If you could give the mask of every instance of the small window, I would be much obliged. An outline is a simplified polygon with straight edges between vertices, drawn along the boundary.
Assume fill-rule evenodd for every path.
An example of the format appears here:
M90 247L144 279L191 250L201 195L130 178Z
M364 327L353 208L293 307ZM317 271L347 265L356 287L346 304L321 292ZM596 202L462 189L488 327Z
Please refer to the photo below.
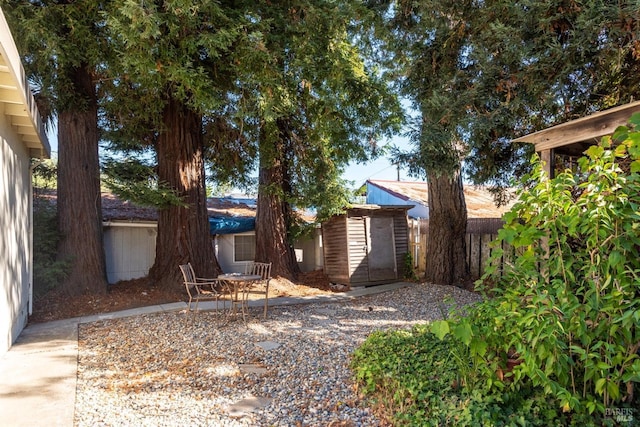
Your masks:
M255 258L255 235L238 235L234 237L234 262L253 261Z

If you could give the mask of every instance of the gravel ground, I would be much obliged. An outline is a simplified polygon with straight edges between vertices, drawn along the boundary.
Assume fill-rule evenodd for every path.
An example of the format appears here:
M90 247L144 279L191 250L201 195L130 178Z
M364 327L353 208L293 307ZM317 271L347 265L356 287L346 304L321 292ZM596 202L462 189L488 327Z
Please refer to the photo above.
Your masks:
M440 318L450 295L458 306L479 301L479 296L457 288L431 285L416 285L412 287L346 301L270 308L269 319L263 321L257 308L246 325L239 319L224 324L217 313L203 312L190 322L184 313L160 313L80 325L78 376L75 419L75 426L379 426L383 423L357 397L348 367L351 353L374 330L409 328L414 324ZM245 401L253 411L243 411Z

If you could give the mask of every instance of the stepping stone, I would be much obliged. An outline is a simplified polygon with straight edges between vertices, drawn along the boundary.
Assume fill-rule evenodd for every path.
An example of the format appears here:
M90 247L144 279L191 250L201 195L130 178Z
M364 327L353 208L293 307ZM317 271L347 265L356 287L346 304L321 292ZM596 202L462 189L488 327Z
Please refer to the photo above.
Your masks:
M228 411L229 416L234 418L238 418L246 416L253 412L262 408L268 405L272 400L271 398L250 396L229 406Z
M238 364L241 373L251 373L261 375L263 375L267 373L267 368L258 365L252 364Z
M335 316L337 312L337 310L328 308L320 308L313 311L318 314L328 316Z
M256 345L266 351L274 350L275 349L281 346L281 344L277 342L271 341L262 341L264 342L260 342L256 343Z

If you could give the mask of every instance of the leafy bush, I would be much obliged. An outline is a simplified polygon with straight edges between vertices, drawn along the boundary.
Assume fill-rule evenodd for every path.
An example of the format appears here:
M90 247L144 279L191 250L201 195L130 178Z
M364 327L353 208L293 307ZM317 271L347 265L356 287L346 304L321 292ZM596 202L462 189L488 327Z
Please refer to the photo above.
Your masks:
M60 238L58 230L56 207L46 195L55 192L57 169L57 164L51 160L47 160L34 167L33 177L34 187L33 210L33 263L34 299L39 299L66 278L70 267L70 263L56 260L58 243Z
M553 401L547 399L542 392L531 387L523 387L516 391L484 393L479 389L463 384L459 369L459 361L469 359L468 350L450 335L440 339L431 333L428 325L422 325L406 331L375 332L357 349L352 358L351 366L362 393L368 395L380 414L395 425L404 426L439 426L444 425L467 426L489 426L504 425L537 426L560 425L568 423L566 415L556 410ZM587 421L584 425L594 425Z
M514 371L514 379L524 378L557 398L562 410L605 414L606 409L627 406L634 398L634 389L640 378L640 237L640 134L632 128L640 124L640 113L631 118L631 126L618 129L612 138L604 138L599 145L590 147L580 160L578 172L566 171L552 180L547 179L538 161L530 178L534 185L521 193L519 201L505 217L506 224L499 234L499 240L513 246L517 255L501 272L489 271L485 277L498 282L495 309L487 315L493 320L479 334L498 351L515 353L522 362ZM628 174L620 165L627 164ZM498 250L494 257L503 256Z
M613 136L590 148L580 160L578 172L567 170L552 180L548 179L539 161L535 160L532 174L525 179L532 185L520 194L519 201L504 218L506 223L500 232L496 247L483 281L494 284L491 293L493 297L473 310L470 316L451 322L436 322L432 329L442 337L450 332L469 348L476 371L487 380L484 393L490 394L497 390L516 390L524 386L538 388L557 401L557 407L575 420L593 418L607 424L615 420L608 416L620 409L629 410L637 421L640 414L636 386L640 379L640 174L640 132L633 129L640 124L640 114L632 116L631 127L620 128ZM515 250L510 256L499 249L504 242ZM501 256L508 259L501 270L496 267ZM518 364L512 369L507 366L508 359L516 359Z
M414 267L414 259L411 251L407 251L404 256L404 278L411 281L419 281Z

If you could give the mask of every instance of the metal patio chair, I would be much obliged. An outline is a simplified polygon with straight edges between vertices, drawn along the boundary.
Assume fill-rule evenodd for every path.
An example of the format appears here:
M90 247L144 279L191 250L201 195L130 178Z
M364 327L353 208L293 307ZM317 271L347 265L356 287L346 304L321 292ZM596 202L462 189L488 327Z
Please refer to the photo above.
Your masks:
M269 284L271 279L271 269L272 263L249 262L245 268L245 274L252 275L258 275L262 279L254 281L246 287L245 292L250 293L264 293L264 313L263 315L266 320L267 317ZM256 288L264 288L264 290L255 291Z
M194 270L190 263L187 263L179 266L184 279L184 284L189 297L188 312L192 312L192 303L195 302L195 306L193 310L193 317L195 318L198 309L198 305L201 300L216 301L216 311L219 311L219 302L222 294L217 290L222 288L220 280L212 278L204 278L196 277Z

